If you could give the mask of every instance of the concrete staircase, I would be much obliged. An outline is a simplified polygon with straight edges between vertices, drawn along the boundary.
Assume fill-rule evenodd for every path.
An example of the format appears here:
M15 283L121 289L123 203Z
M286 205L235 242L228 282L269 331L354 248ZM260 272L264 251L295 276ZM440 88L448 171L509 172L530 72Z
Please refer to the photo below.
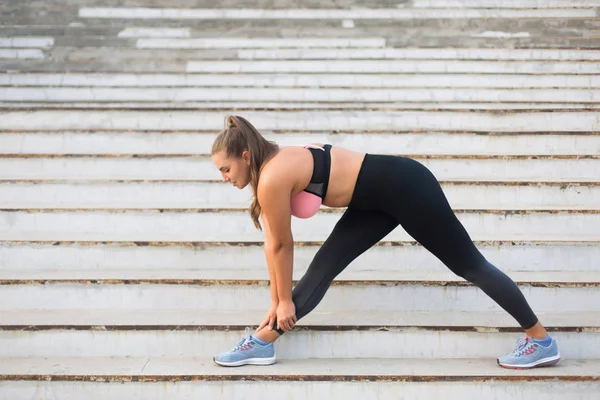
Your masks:
M325 399L355 397L370 399L600 399L600 40L599 0L448 0L277 2L206 1L78 0L5 1L0 4L0 387L0 400L41 399L264 399ZM212 361L212 354L232 348L246 328L258 325L270 302L262 233L255 230L246 210L251 192L224 186L208 155L212 140L230 112L246 116L267 137L283 145L322 141L366 152L407 155L419 159L436 174L458 216L484 254L517 282L545 326L559 340L563 361L556 367L517 372L497 367L495 357L510 352L522 332L515 321L479 290L457 277L399 228L349 266L338 278L319 307L276 344L278 364L268 367L219 368ZM293 279L299 279L343 211L325 208L311 220L292 219L296 248Z

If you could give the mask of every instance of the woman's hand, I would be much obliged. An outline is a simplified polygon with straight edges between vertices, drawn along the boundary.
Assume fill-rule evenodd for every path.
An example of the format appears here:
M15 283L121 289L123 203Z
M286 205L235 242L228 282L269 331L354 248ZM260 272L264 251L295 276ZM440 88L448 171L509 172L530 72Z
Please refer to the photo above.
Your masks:
M272 330L273 328L274 323L277 317L277 313L278 303L274 302L273 301L264 319L257 329L256 332L257 333L261 330L266 326L268 326L268 330Z
M293 301L280 301L277 310L277 321L278 329L285 331L283 332L291 331L294 327L297 320L295 313L295 306Z

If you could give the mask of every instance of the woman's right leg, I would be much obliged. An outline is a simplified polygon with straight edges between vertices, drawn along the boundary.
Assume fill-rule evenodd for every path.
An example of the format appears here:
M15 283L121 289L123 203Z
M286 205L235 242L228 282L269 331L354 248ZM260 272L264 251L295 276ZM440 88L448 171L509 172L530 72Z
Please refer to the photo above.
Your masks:
M327 239L316 254L306 272L293 289L292 298L296 308L296 316L298 321L317 306L330 286L334 278L346 268L354 259L374 245L398 226L398 222L391 216L381 211L356 210L349 207L340 219ZM263 328L256 336L267 341L273 341L285 332L277 329L270 331Z
M332 232L315 256L306 273L293 289L292 298L296 308L296 315L298 320L307 314L318 305L335 277L354 259L375 244L390 232L398 225L395 218L383 212L377 211L357 210L349 207L337 223ZM269 365L275 362L274 344L270 343L262 343L262 341L273 342L284 332L276 329L270 331L264 328L248 339L244 339L230 351L216 355L213 359L216 364L223 366L237 366L249 364Z

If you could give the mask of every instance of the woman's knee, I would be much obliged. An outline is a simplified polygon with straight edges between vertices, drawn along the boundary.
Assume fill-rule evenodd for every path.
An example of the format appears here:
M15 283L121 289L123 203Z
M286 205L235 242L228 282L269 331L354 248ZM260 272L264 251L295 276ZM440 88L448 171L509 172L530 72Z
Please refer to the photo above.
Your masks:
M471 257L465 257L445 263L450 270L458 276L472 283L476 283L484 275L489 263L480 253L469 256Z

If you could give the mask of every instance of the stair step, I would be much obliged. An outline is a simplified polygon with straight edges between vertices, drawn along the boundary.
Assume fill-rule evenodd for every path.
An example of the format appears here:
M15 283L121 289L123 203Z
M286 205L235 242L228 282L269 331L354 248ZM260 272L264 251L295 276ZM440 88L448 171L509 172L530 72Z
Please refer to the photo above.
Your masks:
M597 16L596 10L592 8L588 9L567 8L559 9L461 9L435 9L371 8L349 9L322 8L314 9L303 8L267 9L254 8L248 9L211 9L149 8L81 7L79 11L79 18L145 19L175 19L179 20L192 19L212 20L216 19L249 20L253 19L268 20L287 20L308 19L312 20L347 19L392 19L396 20L415 19L423 19L502 18L593 18Z
M213 364L211 360L192 358L118 358L106 359L100 358L66 357L49 359L37 358L3 359L0 368L2 378L19 375L32 380L41 375L51 375L55 381L66 381L78 376L88 381L122 382L122 378L143 377L142 371L149 375L155 376L157 380L171 381L184 376L204 381L222 380L225 375L237 381L276 377L280 380L293 381L303 377L302 381L319 380L326 378L342 381L363 377L363 381L371 380L377 375L380 380L401 381L419 381L424 377L437 378L441 381L450 380L488 379L513 381L519 379L535 381L569 379L578 376L582 380L596 381L600 373L600 360L565 360L556 368L540 368L522 371L500 368L494 360L483 360L461 359L452 360L368 359L333 359L325 360L297 359L279 360L277 368L246 366L242 368L224 368Z
M43 59L45 58L44 54L41 50L37 49L0 49L0 59Z
M270 305L270 288L266 280L257 282L243 280L178 282L173 280L144 281L102 280L95 279L75 281L6 282L0 293L0 310L12 309L16 303L20 309L77 309L81 310L108 309L191 309L218 311L225 310L267 310ZM419 311L429 310L438 311L497 311L501 308L478 288L465 282L397 281L340 281L335 280L317 309L326 312L337 312L350 309L357 311L386 310ZM535 312L599 312L600 308L597 299L600 294L600 282L570 283L522 283L519 287Z
M600 72L600 67L599 63L567 61L562 62L532 61L487 61L441 60L329 60L325 63L321 60L268 60L242 61L189 61L185 72L192 73L207 73L211 72L224 73L309 73L348 73L352 72L365 73L465 73L542 74L596 74Z
M242 332L246 326L255 329L265 316L266 309L235 311L222 311L195 309L101 309L86 310L70 309L13 309L0 310L0 331L19 331L40 332L59 329L107 331L118 330L174 330L191 331L208 330L223 331L234 330ZM300 320L297 325L297 330L330 331L345 331L368 330L375 332L379 328L395 329L402 328L437 329L450 332L509 333L522 333L522 330L511 316L502 310L498 311L429 311L373 310L366 311L354 310L342 310L334 312L326 312L316 309ZM551 311L535 313L549 332L597 332L600 328L598 311L583 312L577 311L565 313Z
M279 60L286 59L325 59L329 60L344 59L408 59L437 60L441 59L454 60L509 60L513 61L522 60L528 61L545 60L554 60L559 62L589 60L600 60L600 52L596 50L548 49L512 49L492 48L488 49L472 48L406 48L380 47L348 49L341 46L331 49L324 50L311 46L307 48L285 45L277 48L247 46L251 49L241 49L237 51L238 58L248 60L271 59ZM177 40L161 39L158 43L178 44L182 47L195 48L195 39L181 39ZM144 48L146 44L157 44L156 39L138 40L137 48Z
M74 61L65 61L54 63L49 63L48 60L28 60L26 64L17 60L4 60L0 59L0 70L7 71L11 73L28 71L33 73L48 72L55 72L60 73L69 70L75 72L81 72L130 73L156 72L169 73L182 73L186 72L186 64L184 61L171 60L150 60L146 62L134 63L127 63L111 61L110 59L105 59L91 63L82 60ZM0 16L0 24L3 20Z
M505 156L518 155L555 155L600 156L600 131L594 132L519 133L465 132L411 132L393 131L381 132L359 131L353 132L336 130L335 132L318 130L314 131L281 132L262 129L261 134L267 139L282 145L294 145L306 143L328 143L358 151L385 154L396 154L409 151L414 154L441 155L501 155ZM189 155L208 154L217 131L171 131L167 132L147 131L61 131L51 132L38 131L28 132L0 131L0 154L51 154L55 155L134 154L170 154Z
M574 88L591 89L600 87L600 75L525 75L521 74L477 75L463 75L458 80L456 74L392 74L388 75L374 74L288 74L276 75L254 74L235 75L227 74L115 74L93 73L88 74L74 73L48 73L44 74L26 73L0 74L0 85L45 87L50 86L91 87L242 87L323 87L388 88L439 88L446 87L469 88Z
M416 9L425 8L439 8L476 9L483 8L492 9L513 8L517 9L524 8L534 9L557 8L567 8L571 9L596 7L597 3L593 0L570 0L568 4L560 0L525 0L521 1L513 0L414 0L409 4L405 4L396 8L412 8ZM63 6L76 7L82 5L98 4L93 0L81 1L70 0L62 2L57 0L49 0L40 4L36 3L30 7L35 10L42 9L55 9L59 6ZM192 2L184 0L176 0L169 3L175 8L182 8L189 7L190 4L195 4L200 8L205 8L215 4L208 0L200 0ZM341 7L333 2L329 1L324 3L319 7L312 8L317 10L324 9L342 10L349 9L362 9L358 7L352 7L356 2L349 1L347 7ZM130 7L142 7L148 3L142 0L128 0L125 4ZM16 1L16 5L21 5ZM376 1L372 4L378 4Z
M323 38L266 38L262 37L244 38L237 37L227 38L144 38L136 40L136 47L141 49L146 48L155 49L155 48L212 49L217 48L221 49L268 48L323 48L327 49L350 48L381 48L385 47L386 38L378 37L344 38L327 37Z
M38 277L59 274L61 270L79 271L83 274L106 272L121 273L127 271L133 274L139 271L186 271L191 274L204 269L228 271L235 270L259 271L265 275L266 269L263 241L242 243L230 242L62 242L58 241L38 242L27 240L0 242L0 269L4 275L10 271L19 274L39 273ZM565 271L599 271L597 261L600 257L600 242L574 242L496 241L486 242L476 241L475 244L485 257L499 268L508 273L524 271L542 271L550 280L553 273L561 273ZM413 241L402 242L382 241L354 260L346 271L443 271L447 268L428 251ZM306 269L323 242L295 242L294 252L294 272L298 274Z
M192 37L178 38L141 36L133 40L119 40L114 38L121 37L121 32L90 32L84 31L79 35L61 35L50 39L56 41L51 53L59 60L86 60L84 56L88 56L87 62L108 57L108 53L112 51L117 60L138 59L143 55L153 59L230 59L247 60L274 59L278 60L293 59L317 59L340 60L363 59L400 60L446 60L459 61L463 60L512 61L552 61L559 62L600 60L600 51L592 49L583 50L546 48L523 48L519 49L499 48L482 48L465 46L430 48L398 47L396 43L386 43L386 38L390 33L387 28L377 30L379 37L359 37L336 34L330 37L310 38L289 37L285 39L270 37L271 32L266 31L262 36L259 29L256 37L251 39L236 37L212 38L202 37ZM457 30L448 34L452 36L469 35L483 37L484 33ZM159 35L164 32L171 32L170 28L154 28L148 35ZM47 46L1 46L4 47L21 47L50 48L51 44ZM158 48L165 51L153 54L151 50ZM174 33L183 34L182 29L174 29ZM123 32L139 28L127 28ZM198 36L202 36L202 32L197 32Z
M133 38L142 37L146 38L153 37L163 37L161 38L169 37L173 38L177 37L181 37L183 38L191 36L191 30L188 28L152 28L135 27L131 28L127 28L118 33L118 37L122 37Z
M388 28L371 28L382 36L368 39L332 32L336 37L311 39L291 37L287 39L267 37L278 32L264 32L259 27L254 34L256 38L250 40L236 37L216 39L203 37L185 38L153 38L121 39L116 32L105 36L93 36L84 31L79 35L62 35L57 37L54 47L41 48L56 62L81 62L94 63L100 61L107 61L123 63L128 60L141 62L145 58L155 61L174 61L179 62L204 60L208 61L275 60L333 60L337 61L358 60L404 61L429 60L508 62L546 63L551 62L563 63L600 60L600 53L595 45L585 50L576 50L556 48L519 49L479 48L471 42L494 39L482 37L481 31L458 30L446 31L449 37L455 40L463 36L467 40L455 47L442 46L444 38L437 35L438 46L425 47L414 42L424 33L413 28L413 40L399 42L390 36L394 33ZM543 32L524 32L530 40L534 40L543 46ZM213 34L223 31L223 36L227 36L226 29L214 29ZM511 70L510 64L504 64L500 71ZM591 39L596 32L581 35L583 40L587 35ZM476 74L483 64L474 64ZM386 45L386 36L395 42ZM549 71L562 71L561 67ZM407 67L411 63L401 63ZM568 38L567 33L562 33L564 37ZM521 71L512 69L515 74ZM204 36L203 32L199 32L199 36ZM448 71L438 70L443 73Z
M462 102L442 103L435 102L429 103L416 102L406 103L391 102L385 103L360 103L356 102L342 103L321 102L317 103L269 102L198 102L194 101L176 102L109 102L41 102L20 101L14 102L0 102L0 107L7 109L29 109L33 108L46 109L104 109L108 110L113 109L125 110L130 109L140 110L149 109L156 109L160 110L173 109L181 110L190 109L211 111L220 110L227 113L232 109L239 111L254 111L261 110L268 111L279 110L283 111L310 110L334 111L345 110L351 111L356 110L371 110L375 111L388 110L392 111L419 110L430 110L434 111L445 110L502 110L506 111L525 110L530 112L536 110L594 110L600 108L600 103L524 103L520 102L502 103L495 102L471 103Z
M5 392L13 396L31 397L43 393L59 393L70 398L84 397L91 400L111 398L134 398L141 392L153 393L151 398L175 400L193 397L263 399L267 389L271 395L297 400L309 397L317 399L344 398L360 392L361 398L389 400L397 398L399 392L410 398L456 399L492 396L498 400L513 399L515 393L529 397L542 396L551 400L574 399L595 400L599 388L600 360L565 359L556 367L522 371L505 369L498 366L495 359L478 360L466 359L447 360L349 359L281 359L272 367L248 366L241 368L226 368L217 366L210 359L187 357L141 357L135 358L54 357L50 358L5 358L0 360L0 376Z
M15 240L144 241L236 241L243 242L263 240L263 233L255 228L247 211L220 209L157 209L87 210L83 209L69 210L51 210L30 209L0 211L0 240ZM557 211L504 210L454 210L457 216L473 240L557 240L600 241L600 213L593 210ZM291 225L295 240L326 240L342 214L343 209L322 210L311 219L292 218ZM382 239L397 241L413 240L403 229L396 229Z
M346 89L322 88L314 88L308 91L304 88L204 88L104 88L29 88L7 87L0 92L0 102L19 102L23 101L46 102L125 102L134 101L151 102L224 101L259 101L286 102L290 101L303 102L361 102L360 104L371 102L488 102L536 102L565 104L570 103L600 103L600 90L580 89L488 89L478 88L470 89L450 88L446 89L406 88L402 90L392 89L366 89L352 88Z
M0 37L0 47L5 48L48 48L54 46L54 39L51 37Z
M234 20L179 20L174 23L168 20L156 20L146 23L142 21L135 22L125 19L90 19L82 23L73 22L74 16L56 15L43 21L34 17L12 15L8 17L1 14L0 20L3 24L4 37L23 36L39 36L55 38L53 50L63 47L129 47L133 49L138 38L171 38L171 29L189 29L189 38L208 39L206 30L210 30L212 38L228 38L232 39L253 37L271 39L291 38L295 39L315 37L312 32L318 31L318 38L353 39L373 37L385 39L386 48L405 49L415 52L419 49L440 48L449 52L456 48L477 51L481 49L486 56L503 58L505 53L518 53L538 49L538 53L528 53L534 58L548 59L544 52L561 51L568 61L599 46L577 47L584 42L592 44L598 31L598 26L595 19L562 18L549 21L542 19L524 19L516 29L501 19L487 19L480 21L469 19L422 19L404 20L400 27L394 19L371 20L367 19L352 20L354 26L350 30L343 24L351 24L345 20L296 20L290 26L289 21L276 21L246 20L242 26ZM124 31L142 26L148 30L143 37L122 37ZM23 10L30 11L34 8L28 4ZM464 53L460 53L457 57L464 57Z
M566 111L521 113L517 112L504 113L445 111L436 112L410 111L369 112L325 111L299 111L297 112L245 112L243 116L249 120L259 130L333 130L342 129L365 130L417 130L509 132L587 132L600 130L600 114L595 111ZM217 131L223 129L224 114L220 112L172 111L156 110L146 111L54 110L0 111L0 130L26 131L37 130L93 130L97 129L118 130L184 130L213 129Z
M0 209L47 208L65 209L72 208L167 208L217 207L246 209L250 206L250 190L233 191L224 183L213 181L161 181L149 182L131 181L127 182L117 181L0 181ZM546 209L573 210L577 209L600 210L600 183L546 183L524 182L441 182L444 191L452 207L460 209Z
M87 61L93 56L93 52L84 53L80 51L80 58L76 59L63 58L51 63L46 60L29 60L25 62L17 60L0 60L0 69L15 72L28 72L32 73L72 71L78 73L195 73L259 73L272 75L278 73L287 74L307 73L314 74L346 74L350 73L379 75L396 73L417 75L450 73L464 75L499 74L531 76L530 74L552 76L565 74L574 76L581 75L597 74L598 70L592 63L568 61L562 62L532 61L524 65L513 65L521 61L456 61L451 72L442 66L449 61L435 60L431 61L365 60L335 60L325 64L322 60L305 60L298 66L289 65L292 61L232 61L233 64L220 65L213 62L193 61L179 58L147 58L140 54L119 59L111 59L110 54ZM498 39L485 39L457 37L451 38L432 38L398 39L400 46L424 46L439 47L441 44L456 47L468 44L472 46L493 46ZM541 38L536 41L545 40L544 47L552 48L575 47L600 49L597 38ZM234 50L211 50L216 54L210 55L210 59L223 57L223 51L228 58L232 58ZM46 52L52 57L60 50L55 48ZM328 67L322 66L332 64Z
M309 397L317 399L344 398L360 392L362 398L383 400L396 399L399 392L410 398L456 399L492 396L498 400L513 399L515 393L530 397L541 395L550 400L574 399L594 400L600 386L597 380L600 363L595 361L563 360L558 368L544 368L531 371L513 371L500 368L492 360L429 360L421 362L417 360L378 360L346 359L322 361L280 359L276 367L251 367L223 369L208 360L193 358L116 358L112 359L86 358L52 358L48 359L2 359L2 366L15 365L8 370L12 375L0 375L4 388L9 395L29 397L42 393L60 393L72 399L82 395L89 400L112 398L135 398L141 391L151 393L154 399L178 400L193 397L263 399L267 389L271 395L297 400ZM26 371L27 375L14 375L11 371Z
M234 49L239 58L243 58L241 49L321 49L331 50L332 54L341 49L354 49L359 52L364 50L375 49L381 49L385 50L386 42L385 37L373 37L349 38L328 37L318 38L271 38L265 37L243 38L236 37L224 38L141 38L136 40L135 45L135 49ZM584 56L585 53L580 53L579 56ZM594 57L594 54L589 54L590 57Z
M357 313L346 318L347 325L309 325L308 320L283 336L275 345L277 357L296 359L301 358L324 359L334 358L453 359L493 359L512 351L518 338L525 335L515 321L509 329L498 328L494 324L482 326L480 320L471 326L447 326L453 313L448 313L431 326L410 323L419 319L414 318L405 325L396 325L382 314L374 325L364 325L360 318L365 313ZM240 326L240 320L233 326L211 325L208 321L185 326L163 326L155 317L153 325L135 325L131 323L124 326L89 325L41 326L37 323L24 327L14 326L0 327L0 339L4 344L0 350L0 358L29 357L190 357L211 358L214 354L231 349L244 336L244 325ZM600 359L600 329L597 325L581 327L580 322L573 319L568 327L553 327L550 334L558 341L561 356L567 359L592 360ZM250 323L252 333L264 316L264 312ZM205 316L199 311L198 318Z
M534 8L538 9L547 8L559 8L563 7L574 8L579 8L598 7L599 5L595 0L571 0L567 3L561 0L472 0L413 0L410 5L415 8Z
M172 269L133 269L125 267L120 270L48 270L12 269L4 267L0 270L0 284L60 282L87 282L106 281L112 284L132 284L136 282L179 283L204 284L248 281L267 286L269 277L266 266L244 269L216 269L203 265L197 270ZM459 277L446 268L423 270L358 270L350 266L337 277L335 281L344 281L404 283L411 282L441 284L467 284L463 278ZM569 270L563 271L531 271L513 270L507 271L513 280L521 284L556 287L590 285L600 285L600 269L593 271ZM307 266L300 266L293 271L293 279L298 280L305 274Z
M5 154L0 156L0 180L150 180L222 180L222 176L208 155L138 155L116 154L90 155L57 155L39 154L33 155ZM467 181L504 182L508 181L549 182L574 183L597 182L600 175L600 155L588 156L512 156L434 155L400 154L414 159L426 166L440 181ZM231 186L229 194L239 190ZM245 190L250 196L249 185ZM208 151L198 149L198 152Z

